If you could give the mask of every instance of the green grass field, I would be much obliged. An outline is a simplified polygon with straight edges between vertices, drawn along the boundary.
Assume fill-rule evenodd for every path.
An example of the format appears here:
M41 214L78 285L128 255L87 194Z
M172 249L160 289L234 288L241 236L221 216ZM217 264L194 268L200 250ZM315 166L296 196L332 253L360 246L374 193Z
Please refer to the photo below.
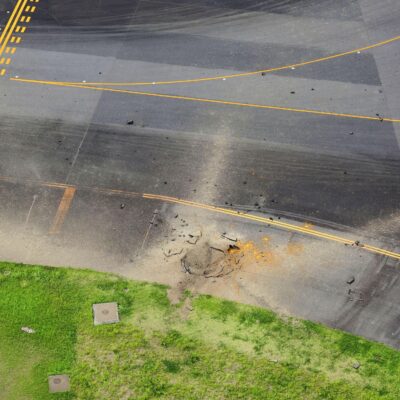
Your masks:
M167 297L167 288L159 285L139 283L104 274L87 271L0 263L0 396L2 400L45 399L111 399L115 400L140 399L353 399L400 399L400 353L383 345L372 342L310 322L280 317L272 312L207 296L187 297L185 304L171 306ZM122 323L114 325L92 326L91 303L118 301ZM48 394L47 375L66 372L71 377L72 391L67 394ZM36 334L26 334L20 330L24 325L36 330ZM192 311L182 312L190 300ZM355 362L362 364L359 369L352 368Z

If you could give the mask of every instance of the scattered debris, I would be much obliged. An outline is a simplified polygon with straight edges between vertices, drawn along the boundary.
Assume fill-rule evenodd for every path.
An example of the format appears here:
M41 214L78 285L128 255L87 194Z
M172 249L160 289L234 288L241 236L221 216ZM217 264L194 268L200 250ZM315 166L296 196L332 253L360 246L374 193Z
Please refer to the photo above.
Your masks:
M183 250L182 247L180 250L176 248L170 248L168 249L163 251L164 255L167 257L171 257L173 256L182 254Z
M348 282L346 283L350 285L353 284L355 282L355 278L356 277L352 276L348 278L346 282Z
M194 245L197 244L197 243L200 238L199 236L193 236L189 235L190 238L187 241L187 243Z
M210 249L213 250L221 252L224 254L225 254L225 251L219 248L218 248L211 246L210 245Z
M189 237L196 237L200 238L202 236L202 232L200 230L196 230L198 231L195 231L191 233L189 233Z
M22 327L21 330L22 331L29 334L33 334L37 332L33 329L28 327Z
M239 246L230 244L228 249L228 253L229 253L235 250L240 250L240 247Z
M365 297L362 291L358 289L349 289L348 292L348 297L349 301L356 301L363 302L365 298Z
M222 237L230 241L237 242L237 238L235 239L226 235L225 231L221 236Z

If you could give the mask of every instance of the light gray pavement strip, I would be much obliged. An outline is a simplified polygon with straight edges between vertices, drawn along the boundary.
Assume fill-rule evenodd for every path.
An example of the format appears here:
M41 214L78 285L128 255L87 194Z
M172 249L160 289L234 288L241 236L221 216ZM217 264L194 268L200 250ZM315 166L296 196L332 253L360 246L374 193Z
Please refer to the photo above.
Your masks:
M58 236L46 236L45 231L32 235L31 230L19 231L16 224L10 224L7 232L1 231L0 258L5 259L51 265L86 267L117 273L133 279L155 281L177 287L185 278L180 261L188 250L206 241L220 245L221 233L226 233L244 243L251 241L266 257L255 263L251 259L232 275L214 279L199 278L190 284L189 289L202 293L208 293L234 300L270 308L276 311L321 322L395 346L400 347L399 317L400 309L396 299L400 296L399 261L367 252L356 246L348 246L279 229L255 222L244 223L232 217L170 205L164 207L157 201L145 201L149 211L142 219L141 228L136 226L143 199L102 195L90 196L91 201L85 204L88 194L78 191L63 230ZM372 237L363 237L361 233L338 226L332 228L315 225L315 229L399 252L396 242L378 241ZM193 245L187 242L189 233L201 230L201 241ZM168 249L173 248L179 250L177 255L168 257ZM298 223L282 216L280 222ZM346 283L352 275L356 280L351 284ZM43 220L46 214L43 210Z
M198 103L21 83L0 79L0 175L19 178L19 183L0 182L0 259L55 265L84 266L118 273L137 279L152 280L175 285L182 279L179 259L164 256L163 248L184 239L182 235L172 242L170 227L176 226L175 214L191 223L188 229L202 228L203 238L230 231L242 239L264 247L263 236L269 236L269 256L265 265L249 264L232 277L194 282L194 289L312 319L400 347L399 263L355 248L305 237L248 222L144 199L112 196L82 188L86 186L166 195L260 213L268 213L292 221L308 221L328 232L344 234L396 251L400 235L400 162L398 141L400 125L370 121ZM171 80L223 75L299 62L372 44L400 34L398 24L400 7L397 1L347 0L305 0L293 2L210 0L180 2L134 1L97 2L77 0L42 1L13 57L8 76L61 81L140 81ZM135 88L145 91L347 113L400 118L400 41L366 52L278 73L204 83ZM79 187L59 235L48 235L64 191L27 184L26 179L73 184ZM3 28L11 1L0 0L0 24ZM349 275L356 277L350 286L346 283ZM127 120L135 120L134 126L126 126Z

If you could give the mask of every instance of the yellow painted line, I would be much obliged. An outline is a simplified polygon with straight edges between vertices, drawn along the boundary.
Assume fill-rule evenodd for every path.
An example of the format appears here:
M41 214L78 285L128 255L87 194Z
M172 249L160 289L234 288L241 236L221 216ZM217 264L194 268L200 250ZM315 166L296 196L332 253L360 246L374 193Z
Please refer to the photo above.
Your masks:
M18 0L7 23L0 37L0 44L3 43L4 39L9 31L11 25L13 21L15 16L19 9L23 1L24 0Z
M10 58L7 58L5 64L8 65L10 64L11 60Z
M29 23L31 20L31 16L27 16L26 18L26 22Z
M282 222L263 217L260 217L238 211L235 211L218 207L190 201L183 200L176 198L167 196L148 194L143 194L143 198L159 200L184 205L233 216L237 218L241 218L276 226L283 229L300 233L316 237L322 239L338 242L347 245L355 245L356 241L334 235L329 234L312 229ZM387 250L364 244L360 244L357 248L365 250L373 253L382 255L400 260L400 253L391 252Z
M4 57L0 59L0 65L4 64L5 62L5 58Z
M27 6L25 10L26 12L30 12L31 8L31 6Z
M34 13L36 11L36 7L34 6L32 6L31 9L31 13Z
M174 95L145 92L134 91L119 89L105 88L74 84L69 84L51 81L46 81L17 78L9 78L13 81L38 84L84 89L134 95L153 97L177 100L216 104L251 108L272 110L302 113L324 116L347 118L396 123L400 123L400 119L387 118L383 118L375 116L358 115L354 114L342 113L305 109L269 105L265 105L222 100L191 97Z
M21 41L21 37L17 37L16 40L16 44L19 44Z
M14 43L16 41L16 37L14 36L13 36L10 41L10 43Z
M245 219L277 227L285 230L299 233L330 241L352 246L359 249L400 260L400 253L394 252L366 244L355 245L356 241L348 238L319 231L303 224L301 226L280 221L275 219L248 214L244 212L196 202L181 199L174 197L155 194L142 193L86 186L78 186L80 187L53 182L48 182L29 180L24 180L24 182L52 188L64 189L64 194L53 222L50 233L58 233L70 207L76 191L78 189L100 192L105 194L135 197L141 197L146 199L163 201L223 214L238 218ZM10 177L0 176L0 181L16 183L21 182L19 179Z
M22 16L20 20L20 22L25 22L26 18L26 16Z
M26 31L26 27L24 25L21 29L21 33L24 33Z
M4 76L6 72L5 68L4 70L3 68L0 72L0 76Z
M282 66L271 68L235 74L201 78L174 80L167 81L141 82L89 82L84 84L89 85L114 86L133 86L156 85L167 85L187 83L195 83L208 81L223 80L241 77L245 77L263 73L265 74L284 70L293 69L309 65L323 62L342 57L366 51L392 43L400 40L400 35L386 40L363 47L344 52L339 53L324 57ZM79 82L61 82L64 83L79 84Z
M19 33L18 32L20 31L21 27L19 26L18 25L15 29L15 32Z
M11 48L11 53L12 55L16 52L16 48Z
M12 36L21 15L26 4L28 0L22 0L21 6L19 7L17 13L16 11L15 17L7 33L4 37L3 43L0 49L0 56L2 55L11 37ZM10 54L13 54L12 50Z
M61 228L63 223L69 210L76 192L76 187L67 187L64 192L63 196L61 200L56 214L54 218L53 223L48 233L52 235L60 233Z

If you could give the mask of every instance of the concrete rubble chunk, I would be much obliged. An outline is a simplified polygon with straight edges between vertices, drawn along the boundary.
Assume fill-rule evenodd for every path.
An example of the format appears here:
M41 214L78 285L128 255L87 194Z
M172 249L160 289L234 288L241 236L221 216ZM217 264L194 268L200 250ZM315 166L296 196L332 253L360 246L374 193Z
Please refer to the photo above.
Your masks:
M176 255L180 255L182 253L183 249L182 248L178 248L170 247L172 248L165 249L163 252L166 257L171 257Z
M34 329L27 327L22 327L21 330L22 331L29 334L34 334L36 331Z
M118 308L118 304L115 302L111 302L109 303L105 303L93 304L94 325L111 324L120 322Z
M59 393L66 392L70 391L70 384L69 377L66 375L53 375L48 377L49 392L52 393Z
M347 280L347 284L351 284L355 282L355 278L354 276L350 276Z

